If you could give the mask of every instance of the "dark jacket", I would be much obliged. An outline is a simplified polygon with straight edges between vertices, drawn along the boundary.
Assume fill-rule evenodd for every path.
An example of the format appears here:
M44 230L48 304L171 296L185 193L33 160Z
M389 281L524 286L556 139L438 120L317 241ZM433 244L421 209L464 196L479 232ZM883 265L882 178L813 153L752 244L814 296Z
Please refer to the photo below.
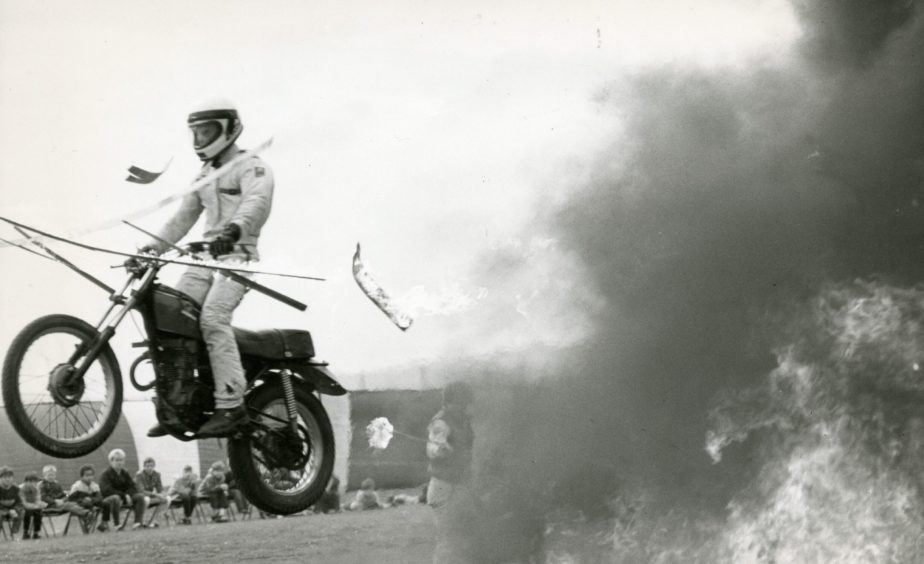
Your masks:
M428 427L428 434L427 453L429 460L429 465L428 469L431 476L452 483L460 483L468 480L471 472L472 450L474 439L470 419L460 410L448 410L444 408L434 416Z
M54 505L56 500L64 500L67 495L60 483L56 481L50 482L46 480L42 480L39 485L40 492L42 500L51 506Z
M118 472L110 466L100 475L99 485L101 493L104 498L114 495L118 495L121 497L127 495L131 496L138 493L137 487L134 480L130 474L123 469Z
M5 509L22 509L22 501L20 495L19 487L15 484L7 488L0 486L0 508Z

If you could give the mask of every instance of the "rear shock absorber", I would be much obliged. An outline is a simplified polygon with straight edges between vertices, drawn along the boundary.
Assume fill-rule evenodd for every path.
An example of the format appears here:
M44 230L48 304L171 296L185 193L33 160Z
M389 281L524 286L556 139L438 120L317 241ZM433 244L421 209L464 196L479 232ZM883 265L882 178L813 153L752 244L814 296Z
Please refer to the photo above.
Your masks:
M291 371L284 368L281 372L281 378L288 419L289 427L294 436L298 437L298 415L293 384Z

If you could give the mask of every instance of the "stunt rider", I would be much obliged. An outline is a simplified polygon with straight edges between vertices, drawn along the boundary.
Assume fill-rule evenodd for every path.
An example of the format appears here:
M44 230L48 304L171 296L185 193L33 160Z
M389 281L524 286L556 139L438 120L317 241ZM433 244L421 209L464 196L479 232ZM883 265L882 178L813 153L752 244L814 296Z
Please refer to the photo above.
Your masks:
M261 229L270 214L274 184L272 171L258 156L252 156L237 163L224 175L184 197L177 212L157 233L160 238L175 244L187 234L204 210L206 215L204 238L209 241L208 252L222 262L242 264L259 259L257 244ZM198 431L199 436L226 436L247 419L245 408L242 404L246 381L236 341L231 326L233 312L243 298L246 288L238 282L205 268L190 267L182 276L176 288L201 305L200 328L207 347L215 385L215 412ZM195 152L204 163L196 181L229 161L242 151L235 143L243 128L235 106L226 100L214 100L196 108L187 117ZM169 247L162 241L151 241L138 252L161 253ZM147 431L150 437L166 436L167 430L159 423Z

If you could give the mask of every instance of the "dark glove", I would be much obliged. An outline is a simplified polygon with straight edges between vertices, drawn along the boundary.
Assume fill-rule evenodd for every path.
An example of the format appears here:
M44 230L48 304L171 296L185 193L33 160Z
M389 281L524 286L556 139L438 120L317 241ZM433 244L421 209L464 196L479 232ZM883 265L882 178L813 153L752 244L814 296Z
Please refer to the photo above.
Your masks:
M233 223L229 223L217 237L209 243L209 252L213 258L233 252L234 248L234 243L240 239L241 231L240 227Z
M130 272L135 272L141 270L143 267L139 260L134 257L129 257L124 261L123 266ZM141 247L137 250L136 254L156 254L155 246L149 244Z

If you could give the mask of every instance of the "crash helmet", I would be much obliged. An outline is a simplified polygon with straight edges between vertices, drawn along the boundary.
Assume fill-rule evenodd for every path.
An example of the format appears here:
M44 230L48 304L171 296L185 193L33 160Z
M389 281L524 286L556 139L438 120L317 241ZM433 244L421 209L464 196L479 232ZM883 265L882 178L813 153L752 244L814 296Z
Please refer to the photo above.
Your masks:
M218 156L228 147L236 141L243 129L237 110L233 104L225 99L211 99L197 106L190 112L187 122L189 127L193 145L198 157L203 161L210 161Z

